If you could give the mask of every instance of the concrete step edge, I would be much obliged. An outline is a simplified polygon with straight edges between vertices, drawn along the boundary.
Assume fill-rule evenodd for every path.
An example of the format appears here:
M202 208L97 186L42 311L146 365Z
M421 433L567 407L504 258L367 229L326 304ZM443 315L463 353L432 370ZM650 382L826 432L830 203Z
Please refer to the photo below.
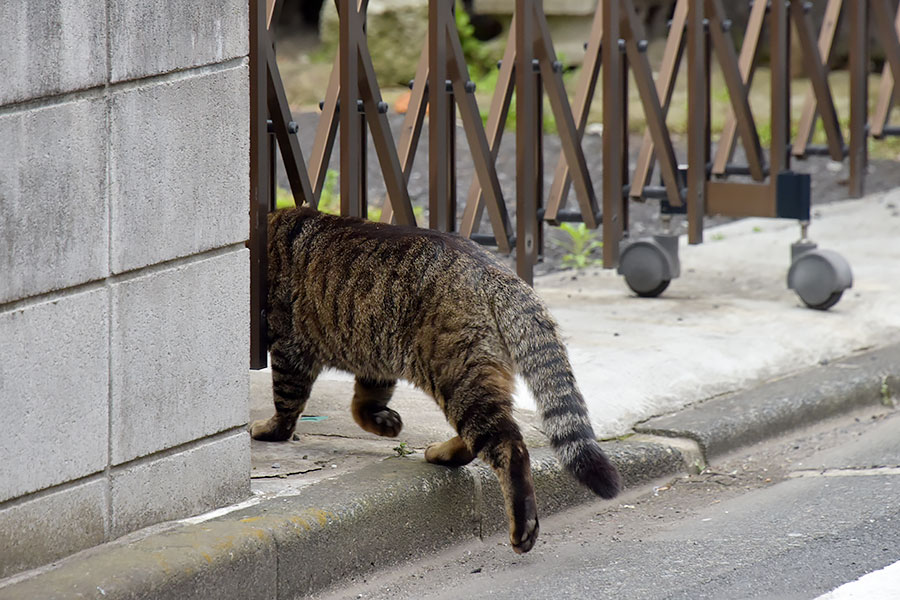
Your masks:
M752 388L713 398L665 416L654 417L635 426L635 432L657 436L690 439L698 442L706 461L742 447L754 444L790 431L861 407L882 404L892 405L900 395L900 344L862 352L802 371Z
M0 588L0 600L29 598L56 599L79 598L125 599L212 598L295 598L311 595L347 578L380 569L477 537L486 537L507 529L498 481L488 467L479 464L454 470L432 466L417 458L389 458L362 472L350 473L303 488L301 494L272 498L200 523L183 524L132 542L116 541L81 552L29 577L14 576L10 584ZM629 487L684 470L685 459L677 449L657 444L623 441L602 444ZM565 473L547 448L536 448L531 455L540 517L580 504L600 500Z

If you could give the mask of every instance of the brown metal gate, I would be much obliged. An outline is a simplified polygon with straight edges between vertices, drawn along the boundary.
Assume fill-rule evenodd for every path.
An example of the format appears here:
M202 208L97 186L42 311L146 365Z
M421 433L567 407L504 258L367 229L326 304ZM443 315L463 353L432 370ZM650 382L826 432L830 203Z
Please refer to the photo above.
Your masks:
M676 0L664 54L655 79L646 52L647 40L631 0L599 0L574 100L570 104L540 0L518 0L486 125L482 124L453 18L454 0L429 0L428 36L422 50L400 139L394 141L366 43L365 18L367 0L336 0L340 23L340 40L308 164L299 147L297 126L291 119L268 28L277 9L275 0L251 0L250 36L251 108L251 368L265 367L265 222L274 202L275 149L280 149L295 202L317 205L334 145L339 144L341 214L367 216L366 137L371 136L387 189L382 221L416 225L406 184L429 106L429 228L458 232L507 253L515 247L517 272L529 284L542 242L543 222L582 221L590 228L602 227L604 267L613 269L619 263L620 243L627 236L629 201L658 199L664 215L686 213L689 243L703 242L703 215L787 217L809 224L808 183L790 170L791 159L826 152L835 160L849 159L851 197L863 195L868 128L875 137L900 133L888 123L895 81L900 81L900 17L889 0L829 1L818 33L804 1L754 3L739 52L735 47L723 0ZM838 35L838 19L847 20L851 81L849 145L844 142L827 76L828 57ZM758 49L766 27L770 43L772 144L765 154L748 97ZM494 166L513 92L516 96L516 223L513 229ZM603 174L598 201L581 143L602 66L603 111ZM690 107L685 167L679 165L665 120L679 67L684 58ZM793 143L790 139L790 27L794 27L811 84ZM868 10L875 15L876 38L887 56L878 101L869 126L866 91ZM710 126L710 66L713 58L720 64L727 88L731 111L713 154ZM562 147L547 198L543 198L542 114L545 92L558 127ZM476 172L462 215L458 217L454 151L456 118L461 120ZM647 126L634 172L628 168L627 108L629 72L634 78ZM828 145L819 149L809 143L816 118L821 116ZM741 140L747 164L732 163L737 137ZM477 232L485 207L493 233ZM573 186L578 207L567 211L564 201ZM752 182L727 180L732 175L750 176ZM650 185L655 165L662 185Z

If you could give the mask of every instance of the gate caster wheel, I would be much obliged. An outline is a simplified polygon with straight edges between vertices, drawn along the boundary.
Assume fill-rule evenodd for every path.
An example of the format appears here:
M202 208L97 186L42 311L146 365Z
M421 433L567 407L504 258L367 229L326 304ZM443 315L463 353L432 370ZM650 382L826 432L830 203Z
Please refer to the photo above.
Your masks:
M814 249L799 254L793 261L788 273L787 280L788 288L794 290L807 307L818 310L827 310L836 304L841 298L844 290L852 287L852 273L848 261L835 251Z
M640 297L656 297L666 289L672 280L680 275L680 262L678 256L678 235L655 235L651 238L641 239L628 244L621 250L617 273L623 275L629 288Z

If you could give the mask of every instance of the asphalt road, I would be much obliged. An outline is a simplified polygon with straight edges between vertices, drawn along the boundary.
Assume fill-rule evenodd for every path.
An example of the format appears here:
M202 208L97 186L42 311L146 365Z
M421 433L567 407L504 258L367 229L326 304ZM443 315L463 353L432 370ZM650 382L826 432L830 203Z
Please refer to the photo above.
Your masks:
M702 474L679 477L627 493L615 502L594 504L542 520L540 541L528 555L513 555L503 536L477 541L356 581L322 597L367 599L430 598L590 598L669 599L814 598L900 560L900 411L881 408L833 420L719 460ZM900 598L897 578L880 585L885 598Z

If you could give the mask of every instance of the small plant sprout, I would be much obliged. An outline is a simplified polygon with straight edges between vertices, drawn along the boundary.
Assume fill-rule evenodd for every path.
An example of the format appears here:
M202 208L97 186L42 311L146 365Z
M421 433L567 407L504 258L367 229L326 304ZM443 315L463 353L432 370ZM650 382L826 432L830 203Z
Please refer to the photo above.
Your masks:
M394 447L393 449L397 454L398 457L403 457L414 453L414 450L409 448L406 442L400 442L398 446Z
M562 223L559 228L569 236L556 244L568 252L562 258L562 266L578 269L583 269L589 266L602 264L602 259L592 257L593 251L602 248L602 242L595 239L595 233L587 228L584 223L580 223L576 226L570 223Z
M883 405L889 407L894 407L895 405L892 396L890 387L887 376L883 376L882 379L880 392L881 396L881 400Z

